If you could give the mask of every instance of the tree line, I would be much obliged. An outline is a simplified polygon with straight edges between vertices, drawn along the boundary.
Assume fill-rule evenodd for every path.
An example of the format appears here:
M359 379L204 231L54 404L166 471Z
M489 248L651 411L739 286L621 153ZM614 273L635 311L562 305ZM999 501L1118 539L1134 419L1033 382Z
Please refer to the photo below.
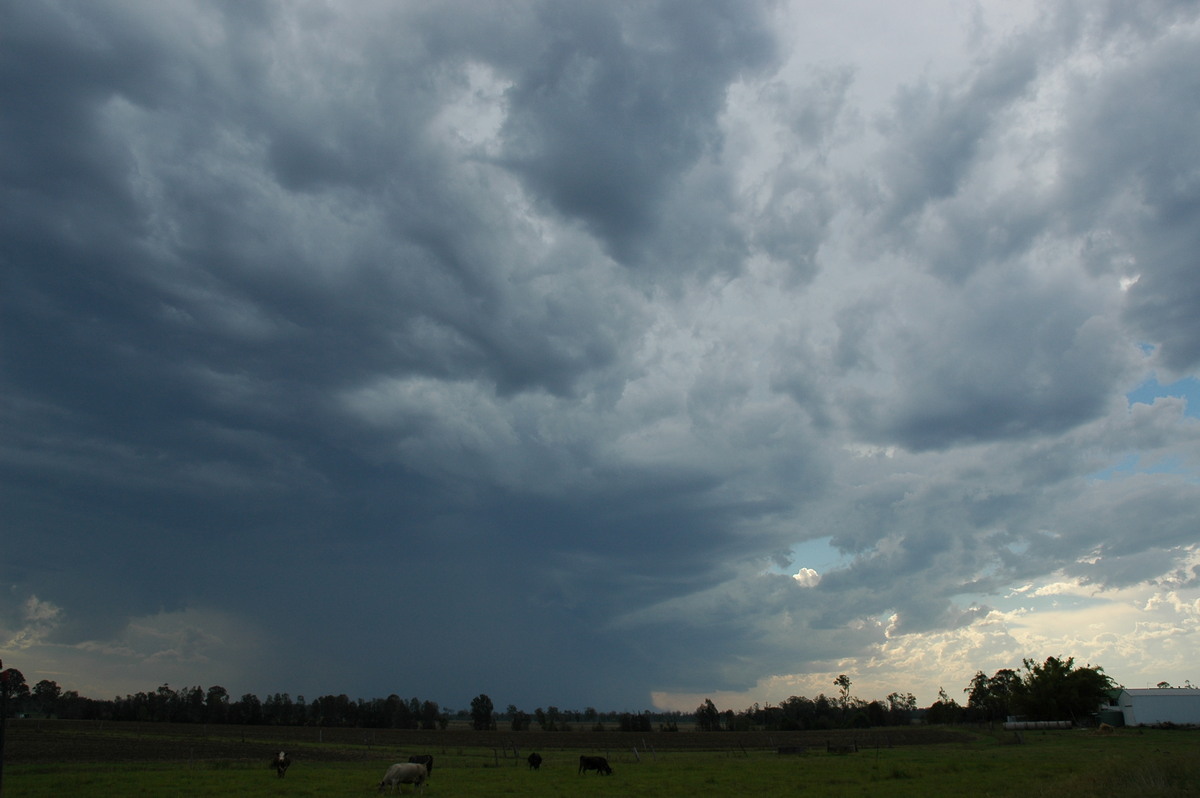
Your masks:
M810 698L795 695L776 705L755 705L741 711L719 710L709 698L690 715L677 712L601 712L591 707L581 711L539 707L530 714L511 704L499 713L485 693L471 700L469 709L449 712L432 701L390 695L385 698L351 699L344 694L322 696L312 700L277 692L262 699L251 693L235 699L221 686L174 689L165 683L155 690L107 700L88 699L45 678L29 688L22 673L13 667L0 671L0 694L9 714L31 714L68 719L261 725L300 725L404 729L445 729L452 719L467 721L476 729L566 731L581 724L591 730L677 731L680 723L691 723L700 731L789 730L853 728L909 724L915 720L936 724L991 722L1018 715L1030 720L1069 720L1086 723L1108 699L1108 691L1116 686L1100 667L1077 667L1073 658L1048 657L1042 664L1026 658L1019 670L1001 669L991 676L978 671L964 690L965 701L961 704L942 689L936 702L920 710L912 693L891 692L884 700L866 701L851 695L852 680L843 674L833 681L838 693Z
M505 712L496 712L489 697L482 694L472 700L470 710L444 710L437 702L415 698L404 699L395 694L376 699L351 699L345 694L321 696L310 701L300 694L293 699L288 693L273 693L262 699L251 693L234 699L223 686L174 688L165 683L155 690L102 700L84 697L72 690L63 690L55 681L43 679L30 688L19 669L3 669L3 694L10 716L27 714L65 719L219 724L346 727L436 730L446 728L452 720L468 721L474 729L506 728L517 731L539 728L546 731L568 731L577 723L591 727L607 725L625 731L652 731L656 722L660 728L675 728L682 713L656 713L602 712L590 707L584 710L563 710L553 706L527 713L510 704Z
M1110 691L1118 686L1100 667L1077 667L1074 658L1049 657L1042 663L1024 658L1021 670L1001 669L990 677L980 670L963 691L966 695L963 705L940 688L937 702L919 710L913 694L893 692L883 700L865 701L850 695L852 681L844 673L832 682L840 691L834 696L819 695L814 699L794 695L778 705L753 706L740 712L718 710L710 699L695 709L695 727L703 731L802 730L904 725L917 721L932 724L978 723L1003 721L1012 716L1028 720L1069 720L1081 725L1092 721L1100 707L1110 704Z
M109 700L86 698L71 690L63 691L55 681L41 680L30 689L18 671L15 679L9 679L9 708L11 714L31 714L66 719L291 726L302 725L413 729L443 729L449 720L436 702L401 698L394 694L382 699L354 700L344 694L323 696L307 702L303 696L292 697L286 693L274 693L263 699L248 693L234 700L222 686L174 688L165 683L152 692L140 692Z

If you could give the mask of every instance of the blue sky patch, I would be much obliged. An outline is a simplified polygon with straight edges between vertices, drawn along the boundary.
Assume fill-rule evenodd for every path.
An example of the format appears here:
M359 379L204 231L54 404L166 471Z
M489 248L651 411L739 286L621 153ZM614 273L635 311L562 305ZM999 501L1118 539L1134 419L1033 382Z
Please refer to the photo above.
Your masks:
M1166 385L1161 385L1156 376L1149 378L1126 395L1131 405L1135 403L1152 404L1157 397L1180 397L1186 400L1187 404L1186 415L1193 417L1200 417L1200 379L1193 377L1187 377Z

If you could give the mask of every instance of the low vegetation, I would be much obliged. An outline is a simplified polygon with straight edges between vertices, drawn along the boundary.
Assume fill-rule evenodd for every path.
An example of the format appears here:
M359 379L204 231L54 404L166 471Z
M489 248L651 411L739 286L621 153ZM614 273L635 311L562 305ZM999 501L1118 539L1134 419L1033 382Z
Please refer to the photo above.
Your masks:
M614 732L528 733L484 732L455 727L431 732L388 730L203 726L176 724L10 720L4 788L12 796L104 795L255 796L348 796L372 794L388 765L416 753L433 753L436 763L426 794L432 796L670 796L705 794L794 794L820 796L1052 795L1056 798L1104 795L1178 796L1195 794L1200 784L1200 731L1124 729L1105 735L1083 730L1014 733L985 728L900 727L859 731L712 734L692 731L648 735ZM580 753L606 755L615 772L610 776L576 773ZM283 780L269 767L273 754L288 749L294 763ZM535 749L545 758L540 770L529 771L524 758Z

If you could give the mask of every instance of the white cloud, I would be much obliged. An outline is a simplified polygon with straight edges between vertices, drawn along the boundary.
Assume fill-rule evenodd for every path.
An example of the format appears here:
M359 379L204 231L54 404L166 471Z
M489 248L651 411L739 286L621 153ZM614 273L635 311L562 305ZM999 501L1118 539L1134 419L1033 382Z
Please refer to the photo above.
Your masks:
M793 695L835 694L831 681L843 672L853 681L852 694L865 700L882 699L891 691L914 692L921 707L934 702L941 688L961 703L965 703L964 689L978 670L990 675L1003 667L1019 670L1025 657L1041 663L1046 657L1074 657L1078 665L1100 666L1118 683L1131 687L1152 686L1164 680L1174 684L1198 680L1196 653L1200 648L1200 585L1148 584L1116 590L1101 590L1076 580L1060 579L1042 584L1029 584L1013 589L1011 596L1018 604L1009 610L991 609L966 626L951 630L887 636L860 655L827 662L813 661L805 672L759 678L753 689L702 693L655 692L655 706L689 712L710 696L721 709L741 710L755 703L778 703ZM1078 602L1043 602L1021 605L1022 598L1082 599Z
M810 568L802 568L796 573L792 577L800 587L815 587L820 583L821 577L818 572Z
M51 635L60 622L63 614L62 608L49 601L42 601L37 596L31 595L26 599L21 608L21 615L17 627L10 632L7 640L2 647L10 650L23 651L38 645Z

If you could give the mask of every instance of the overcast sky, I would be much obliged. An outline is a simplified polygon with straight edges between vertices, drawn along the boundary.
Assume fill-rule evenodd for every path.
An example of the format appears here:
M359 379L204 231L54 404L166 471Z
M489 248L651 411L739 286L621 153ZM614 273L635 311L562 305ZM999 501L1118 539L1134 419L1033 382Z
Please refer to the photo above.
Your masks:
M1053 655L1099 665L1127 687L1200 679L1200 8L1193 1L917 2L203 2L46 0L5 4L0 14L0 241L2 352L0 659L26 674L99 699L155 688L222 685L231 693L418 697L461 709L482 691L498 706L692 710L707 696L724 709L834 692L841 672L865 700L910 690L926 706L942 687L961 701L970 676Z

